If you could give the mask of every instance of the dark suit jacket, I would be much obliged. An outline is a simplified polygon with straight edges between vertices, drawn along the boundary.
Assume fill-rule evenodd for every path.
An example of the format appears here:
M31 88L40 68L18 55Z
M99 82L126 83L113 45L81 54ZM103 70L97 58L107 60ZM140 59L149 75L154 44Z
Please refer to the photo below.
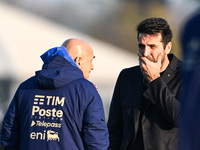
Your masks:
M177 59L174 55L170 54L168 55L170 63L166 70L163 72L162 77L158 78L149 84L147 89L143 93L143 76L140 70L139 66L134 67L123 70L120 74L117 81L113 95L112 102L111 102L109 118L108 122L108 126L110 137L110 148L113 150L128 150L135 139L138 130L139 118L141 107L140 107L142 95L144 95L147 100L148 98L148 104L145 110L144 114L142 118L142 126L144 145L145 150L177 150L179 145L178 134L178 124L180 117L180 103L178 97L182 90L180 74L180 69L181 61Z

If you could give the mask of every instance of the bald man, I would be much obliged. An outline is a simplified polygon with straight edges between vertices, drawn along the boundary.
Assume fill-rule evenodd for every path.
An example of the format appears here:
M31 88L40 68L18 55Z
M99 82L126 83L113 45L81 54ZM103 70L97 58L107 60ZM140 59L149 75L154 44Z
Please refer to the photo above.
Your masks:
M64 42L61 47L56 47L51 49L44 53L41 57L44 63L41 71L36 71L36 75L21 83L14 97L11 102L3 121L1 136L1 143L4 149L36 150L107 150L109 145L108 134L102 102L102 101L94 85L88 80L90 71L94 69L92 62L94 56L92 48L84 41L76 39L69 39Z
M74 39L68 39L70 40L66 40L62 45L63 46L66 48L69 54L76 63L81 70L82 70L83 74L86 79L89 79L89 74L94 68L93 64L92 62L95 57L93 53L93 51L91 47L85 42L80 40Z

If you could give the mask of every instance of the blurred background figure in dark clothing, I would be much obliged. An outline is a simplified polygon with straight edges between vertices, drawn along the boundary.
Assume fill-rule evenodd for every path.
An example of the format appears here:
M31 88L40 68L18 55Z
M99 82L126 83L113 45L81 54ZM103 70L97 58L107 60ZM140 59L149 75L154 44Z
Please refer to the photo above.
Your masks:
M183 150L199 150L200 148L199 136L200 134L200 98L199 100L200 94L200 40L200 10L199 10L193 14L186 22L182 30L181 39L181 43L183 51L183 60L184 58L183 71L184 89L185 91L183 97L182 113L181 130L181 145L180 149Z

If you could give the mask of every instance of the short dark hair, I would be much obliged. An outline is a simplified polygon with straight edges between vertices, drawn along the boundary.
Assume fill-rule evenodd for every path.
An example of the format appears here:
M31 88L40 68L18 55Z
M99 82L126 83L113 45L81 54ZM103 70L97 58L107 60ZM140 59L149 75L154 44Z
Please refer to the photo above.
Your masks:
M156 34L161 33L162 37L162 41L161 41L164 45L164 49L168 43L171 42L172 38L172 32L168 23L165 19L161 18L149 18L142 21L142 22L138 24L137 29L137 38L139 41L139 35L140 33L156 35Z

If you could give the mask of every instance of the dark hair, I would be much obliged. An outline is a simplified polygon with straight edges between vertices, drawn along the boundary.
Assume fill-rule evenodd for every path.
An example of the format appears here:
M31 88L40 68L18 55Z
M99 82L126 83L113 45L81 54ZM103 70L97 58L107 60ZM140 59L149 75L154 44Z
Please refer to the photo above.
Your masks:
M171 42L172 38L172 32L169 25L168 26L168 22L164 19L160 18L149 18L147 19L146 19L140 23L138 24L137 29L137 38L139 41L139 35L140 33L156 35L156 34L161 33L162 37L162 41L160 42L163 42L164 46L164 49L168 43Z

